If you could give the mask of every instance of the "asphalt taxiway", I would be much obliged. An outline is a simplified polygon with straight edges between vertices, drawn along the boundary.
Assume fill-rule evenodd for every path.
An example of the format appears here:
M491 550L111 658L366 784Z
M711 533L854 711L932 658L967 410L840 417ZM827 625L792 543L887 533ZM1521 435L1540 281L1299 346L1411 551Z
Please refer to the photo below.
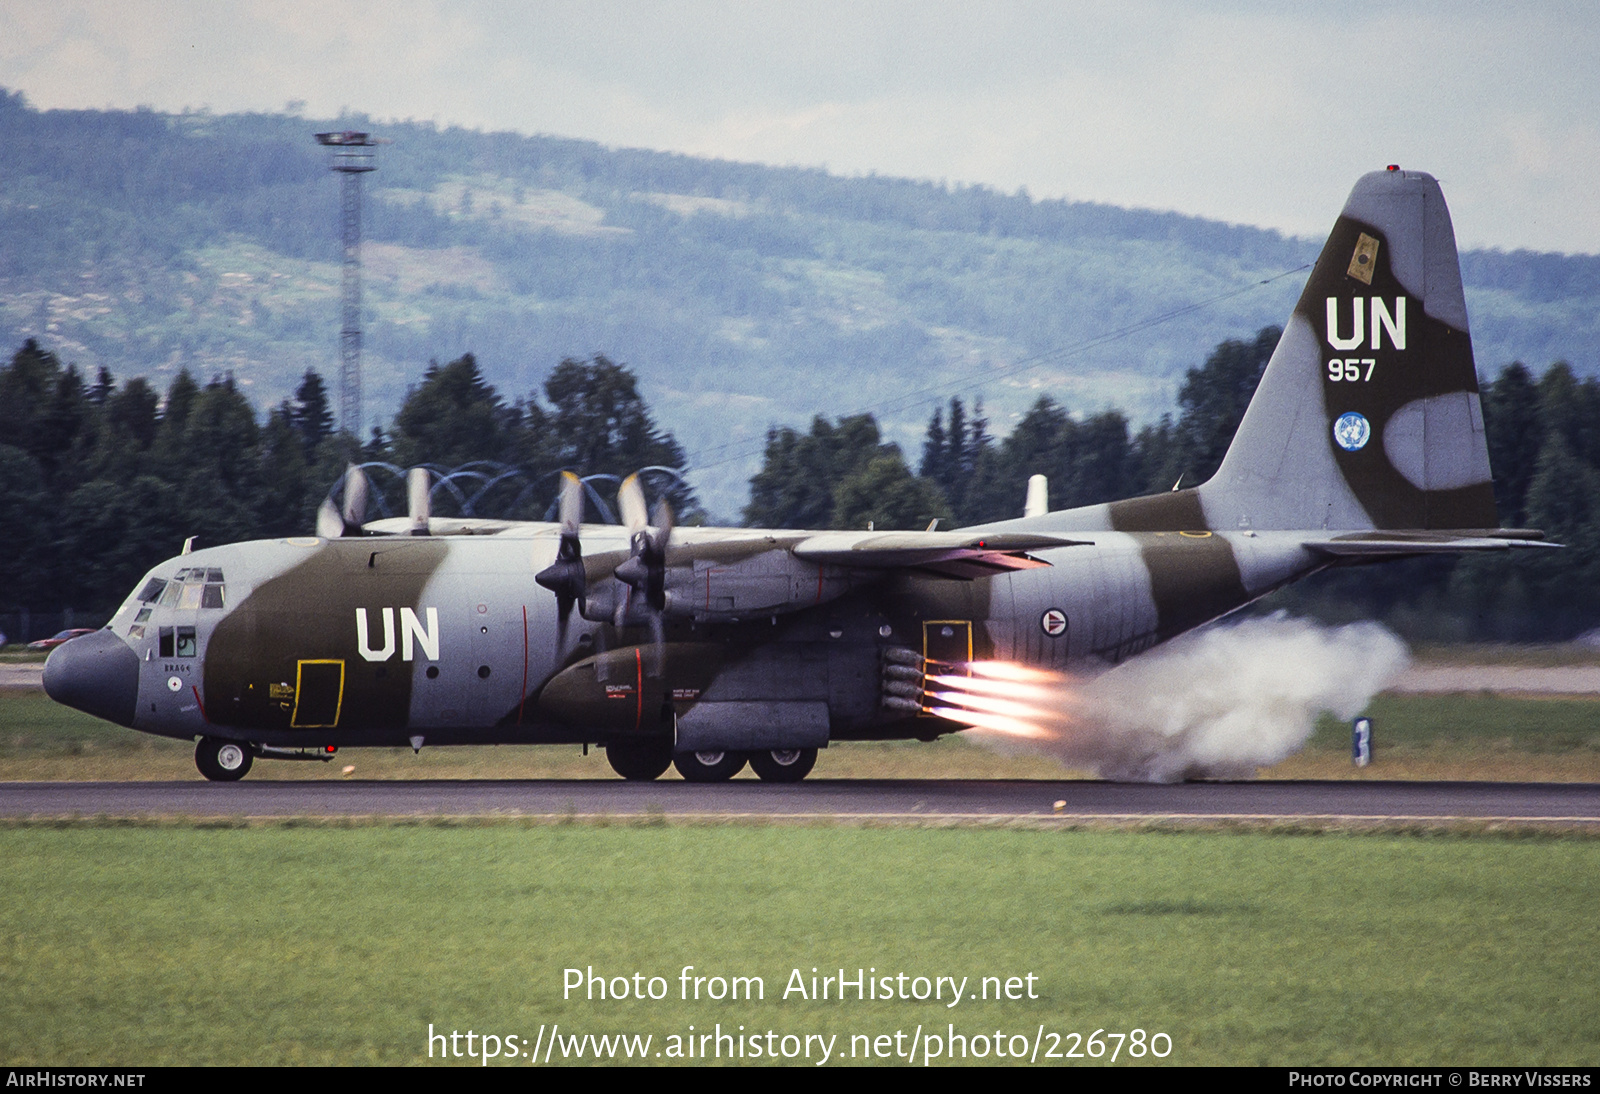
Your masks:
M0 783L0 818L179 817L212 818L503 816L581 817L670 815L733 818L884 820L949 818L960 822L1058 817L1063 819L1294 820L1399 822L1460 820L1600 825L1600 784L1547 784L1470 782L1297 781L1206 782L1160 785L1083 781L974 780L813 780L789 786L742 780L710 785L669 781L634 783L617 780L276 782L254 778L239 783L145 782Z

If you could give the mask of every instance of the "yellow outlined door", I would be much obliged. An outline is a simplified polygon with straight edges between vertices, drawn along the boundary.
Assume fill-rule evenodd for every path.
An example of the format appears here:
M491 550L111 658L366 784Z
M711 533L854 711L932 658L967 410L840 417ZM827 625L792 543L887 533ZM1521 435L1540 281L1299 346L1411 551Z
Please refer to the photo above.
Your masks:
M931 620L923 622L923 654L926 659L942 663L941 667L949 673L969 674L969 670L965 666L973 659L972 626L969 620Z
M291 728L331 728L337 726L342 707L344 660L299 660L297 667L295 704L290 723Z
M931 675L970 675L968 664L973 658L971 621L966 620L932 620L923 622L923 655L926 661L925 672ZM925 706L922 716L930 716L930 712Z

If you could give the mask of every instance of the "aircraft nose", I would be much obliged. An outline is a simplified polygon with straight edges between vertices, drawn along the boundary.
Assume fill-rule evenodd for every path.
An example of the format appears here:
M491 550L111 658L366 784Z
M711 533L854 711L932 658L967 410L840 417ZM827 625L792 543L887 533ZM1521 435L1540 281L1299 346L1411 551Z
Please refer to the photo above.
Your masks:
M52 651L45 664L43 682L47 694L55 701L123 726L132 726L136 710L140 664L136 653L111 631L103 630L66 642Z

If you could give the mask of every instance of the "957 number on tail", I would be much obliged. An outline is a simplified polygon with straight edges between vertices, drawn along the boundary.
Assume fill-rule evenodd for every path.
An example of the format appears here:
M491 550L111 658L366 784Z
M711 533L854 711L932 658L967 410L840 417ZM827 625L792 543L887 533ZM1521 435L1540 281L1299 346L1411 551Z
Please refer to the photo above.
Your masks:
M1376 360L1371 358L1358 359L1352 358L1341 359L1335 358L1328 361L1328 379L1332 382L1366 382L1371 380L1375 369Z

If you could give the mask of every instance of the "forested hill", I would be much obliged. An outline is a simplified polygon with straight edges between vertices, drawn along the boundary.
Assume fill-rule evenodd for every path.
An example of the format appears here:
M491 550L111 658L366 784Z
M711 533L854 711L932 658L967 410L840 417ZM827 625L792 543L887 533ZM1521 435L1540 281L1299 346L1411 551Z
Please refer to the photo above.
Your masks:
M202 378L230 373L256 407L271 406L292 392L309 366L336 376L338 267L337 185L311 133L332 128L369 129L387 141L368 189L366 265L367 419L386 423L429 364L473 352L487 379L508 395L531 393L559 360L603 354L632 368L658 418L688 449L695 486L714 515L738 513L771 424L804 427L815 416L875 411L887 438L915 452L933 408L954 395L983 401L996 433L1004 436L1045 392L1077 415L1118 406L1139 423L1172 408L1179 384L1219 341L1283 322L1305 275L1256 284L1312 261L1320 242L1172 214L893 179L731 163L561 139L342 118L33 110L19 94L0 94L0 347L33 337L87 374L104 365L120 379L146 374L163 391L183 367ZM1561 358L1585 375L1600 369L1600 257L1478 252L1462 256L1480 368L1489 375L1516 358L1539 370Z

